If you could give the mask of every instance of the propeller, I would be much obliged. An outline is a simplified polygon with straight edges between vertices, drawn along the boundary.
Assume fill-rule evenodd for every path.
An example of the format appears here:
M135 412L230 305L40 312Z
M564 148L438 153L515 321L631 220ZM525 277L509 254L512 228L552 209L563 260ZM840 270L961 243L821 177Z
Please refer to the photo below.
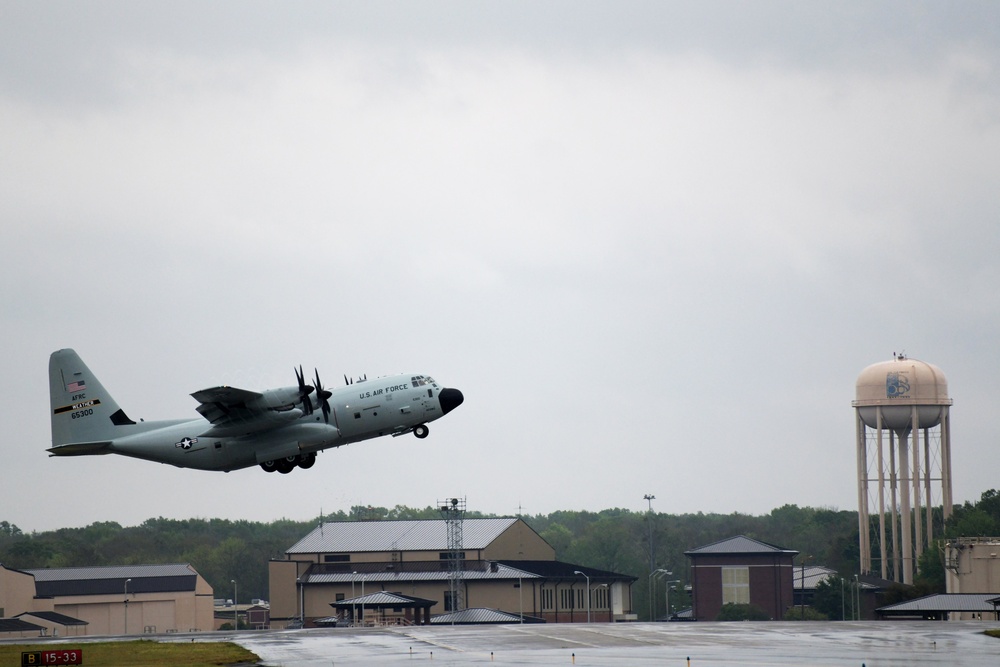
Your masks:
M324 390L318 373L318 369L315 369L315 387L325 421L328 423L331 410L328 399L333 395L329 390Z
M301 364L298 369L294 369L297 378L299 394L302 400L304 415L310 415L315 411L309 396L314 390L314 386L306 385L304 381L304 373Z

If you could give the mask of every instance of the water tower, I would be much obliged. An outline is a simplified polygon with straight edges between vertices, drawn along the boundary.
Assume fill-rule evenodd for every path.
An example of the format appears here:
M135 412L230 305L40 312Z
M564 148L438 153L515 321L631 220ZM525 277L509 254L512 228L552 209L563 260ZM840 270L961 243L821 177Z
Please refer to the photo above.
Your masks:
M894 354L893 360L874 364L862 370L856 384L856 399L852 404L856 412L859 524L861 572L908 584L912 584L916 560L933 540L933 507L942 506L942 519L946 521L952 512L951 448L949 409L953 402L948 396L946 378L940 369L931 364ZM877 552L873 559L873 542Z

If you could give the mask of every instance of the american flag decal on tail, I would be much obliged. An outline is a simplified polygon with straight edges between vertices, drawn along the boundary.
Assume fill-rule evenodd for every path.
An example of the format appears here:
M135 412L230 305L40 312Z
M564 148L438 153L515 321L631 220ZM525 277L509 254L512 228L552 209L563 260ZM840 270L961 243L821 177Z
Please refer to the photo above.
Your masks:
M72 382L66 385L66 390L69 392L76 392L80 391L85 390L86 387L84 379L79 381Z

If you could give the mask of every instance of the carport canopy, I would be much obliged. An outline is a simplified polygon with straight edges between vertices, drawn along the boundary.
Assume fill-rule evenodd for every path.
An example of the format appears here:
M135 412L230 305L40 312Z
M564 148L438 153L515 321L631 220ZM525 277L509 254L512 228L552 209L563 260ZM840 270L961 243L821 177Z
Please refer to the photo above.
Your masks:
M350 617L352 624L357 623L360 617L361 624L365 622L365 617L371 611L375 611L380 622L384 623L388 620L387 611L391 611L398 618L405 618L408 622L418 625L425 625L430 623L430 608L438 603L437 601L405 595L398 593L391 593L382 591L362 596L330 603L337 611L338 615Z

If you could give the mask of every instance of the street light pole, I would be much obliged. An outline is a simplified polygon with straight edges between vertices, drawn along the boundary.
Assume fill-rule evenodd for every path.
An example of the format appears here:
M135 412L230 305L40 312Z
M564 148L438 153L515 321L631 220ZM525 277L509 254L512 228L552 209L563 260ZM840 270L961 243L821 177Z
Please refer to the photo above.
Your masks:
M665 582L665 595L666 615L666 619L669 621L671 617L670 612L669 595L669 591L672 584L680 583L680 580L671 580Z
M659 567L650 573L650 593L651 605L650 620L651 622L655 621L655 612L653 608L652 601L655 596L655 579L661 575L670 576L674 573Z
M860 586L859 575L855 574L854 576L856 592L857 604L855 607L854 614L851 615L856 617L859 621L861 616L860 605ZM852 604L854 600L854 596L852 596Z
M128 593L127 589L128 587L128 583L133 580L130 578L125 580L124 585L124 634L127 635L128 633Z
M589 576L582 572L578 570L573 573L585 577L587 586L586 611L587 609L587 624L591 623L590 596L590 580Z
M651 501L656 497L651 494L645 494L643 498L648 504L647 518L648 532L649 560L649 567L650 575L648 597L649 595L649 611L650 621L652 621L654 614L653 591L653 583L652 579L655 566L655 555L653 543Z
M304 628L304 595L303 584L301 576L297 578L298 589L299 591L299 611L300 613L299 618L300 626Z
M519 608L520 622L522 625L524 621L523 604L523 593L522 576L523 575L519 574L519 582L518 586L519 592Z
M234 587L234 598L233 602L234 606L234 631L238 630L238 589L236 580L230 580Z
M357 612L356 605L353 601L356 597L355 592L355 584L357 575L357 571L352 571L352 615L351 621L352 627L357 621Z

